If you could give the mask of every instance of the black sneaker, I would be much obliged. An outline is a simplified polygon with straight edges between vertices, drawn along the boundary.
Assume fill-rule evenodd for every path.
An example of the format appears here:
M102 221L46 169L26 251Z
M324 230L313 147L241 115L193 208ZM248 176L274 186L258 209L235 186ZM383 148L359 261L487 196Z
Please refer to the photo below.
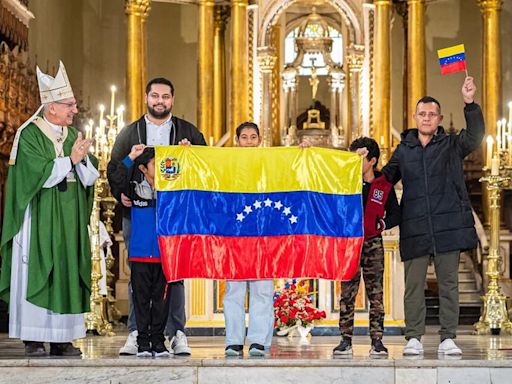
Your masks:
M352 343L351 338L347 337L343 337L339 345L334 348L333 350L333 354L336 355L352 355Z
M50 355L55 356L60 356L73 357L81 356L81 350L78 348L74 347L72 343L68 342L69 343L50 343Z
M252 356L264 356L265 354L264 346L260 344L254 343L250 345L249 350L249 355Z
M239 356L243 355L243 345L230 345L225 348L225 356Z
M370 355L388 355L388 350L383 344L380 338L374 338L373 340L372 338L372 343L370 353Z
M151 357L153 356L151 347L149 342L144 340L138 340L138 348L137 357Z
M165 346L164 342L162 341L151 344L153 345L152 346L152 351L155 357L168 357L170 356L170 352L169 351Z

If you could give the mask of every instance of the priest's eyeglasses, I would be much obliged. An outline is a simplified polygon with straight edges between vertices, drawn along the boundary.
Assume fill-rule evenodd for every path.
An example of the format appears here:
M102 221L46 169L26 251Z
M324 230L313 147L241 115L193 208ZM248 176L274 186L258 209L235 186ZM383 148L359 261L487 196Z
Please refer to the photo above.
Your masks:
M54 103L58 104L63 105L69 108L70 109L77 108L77 102L68 103L60 102L57 101Z
M438 117L440 115L439 113L429 112L420 112L416 115L422 118L428 117L428 119L430 119Z

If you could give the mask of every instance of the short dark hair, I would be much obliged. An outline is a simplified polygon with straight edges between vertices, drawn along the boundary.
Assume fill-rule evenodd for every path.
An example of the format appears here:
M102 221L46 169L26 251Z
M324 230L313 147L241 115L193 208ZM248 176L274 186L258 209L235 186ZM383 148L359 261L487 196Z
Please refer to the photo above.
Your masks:
M435 103L438 107L440 113L441 110L441 106L438 100L430 96L424 96L417 102L416 107L417 108L420 103Z
M248 121L240 124L236 129L236 137L239 138L241 133L243 129L248 128L254 129L257 133L259 137L260 136L260 132L257 124L253 122Z
M150 161L152 159L155 157L155 151L154 147L146 147L143 152L143 153L138 156L134 161L134 167L138 169L139 165L144 165L147 169L147 165Z
M374 169L376 167L380 157L380 151L379 147L377 143L373 138L365 137L361 137L356 139L351 143L349 147L350 151L354 151L360 148L367 148L368 152L367 159L370 162L372 158L376 158L376 161L374 165Z
M147 83L145 92L147 96L151 90L152 85L155 84L161 84L169 86L171 90L171 95L174 96L174 87L171 81L165 78L154 78Z

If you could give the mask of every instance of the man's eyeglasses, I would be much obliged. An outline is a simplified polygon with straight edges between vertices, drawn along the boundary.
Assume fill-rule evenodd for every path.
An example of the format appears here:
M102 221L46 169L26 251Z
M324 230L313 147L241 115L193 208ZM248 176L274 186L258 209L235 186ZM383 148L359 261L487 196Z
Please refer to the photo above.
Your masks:
M70 103L58 102L54 102L57 104L63 105L71 109L77 107L77 103L76 102Z
M416 115L422 118L428 117L430 119L438 117L440 115L439 113L429 112L420 112Z

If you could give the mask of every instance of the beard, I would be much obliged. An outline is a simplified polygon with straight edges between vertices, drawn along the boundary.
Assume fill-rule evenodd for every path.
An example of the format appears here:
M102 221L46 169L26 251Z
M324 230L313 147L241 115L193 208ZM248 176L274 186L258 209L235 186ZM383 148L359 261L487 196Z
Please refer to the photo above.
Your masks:
M171 112L171 108L170 106L167 110L164 105L160 104L154 106L162 106L165 108L161 111L156 111L153 106L147 105L148 113L155 118L160 119L165 118L169 116Z

